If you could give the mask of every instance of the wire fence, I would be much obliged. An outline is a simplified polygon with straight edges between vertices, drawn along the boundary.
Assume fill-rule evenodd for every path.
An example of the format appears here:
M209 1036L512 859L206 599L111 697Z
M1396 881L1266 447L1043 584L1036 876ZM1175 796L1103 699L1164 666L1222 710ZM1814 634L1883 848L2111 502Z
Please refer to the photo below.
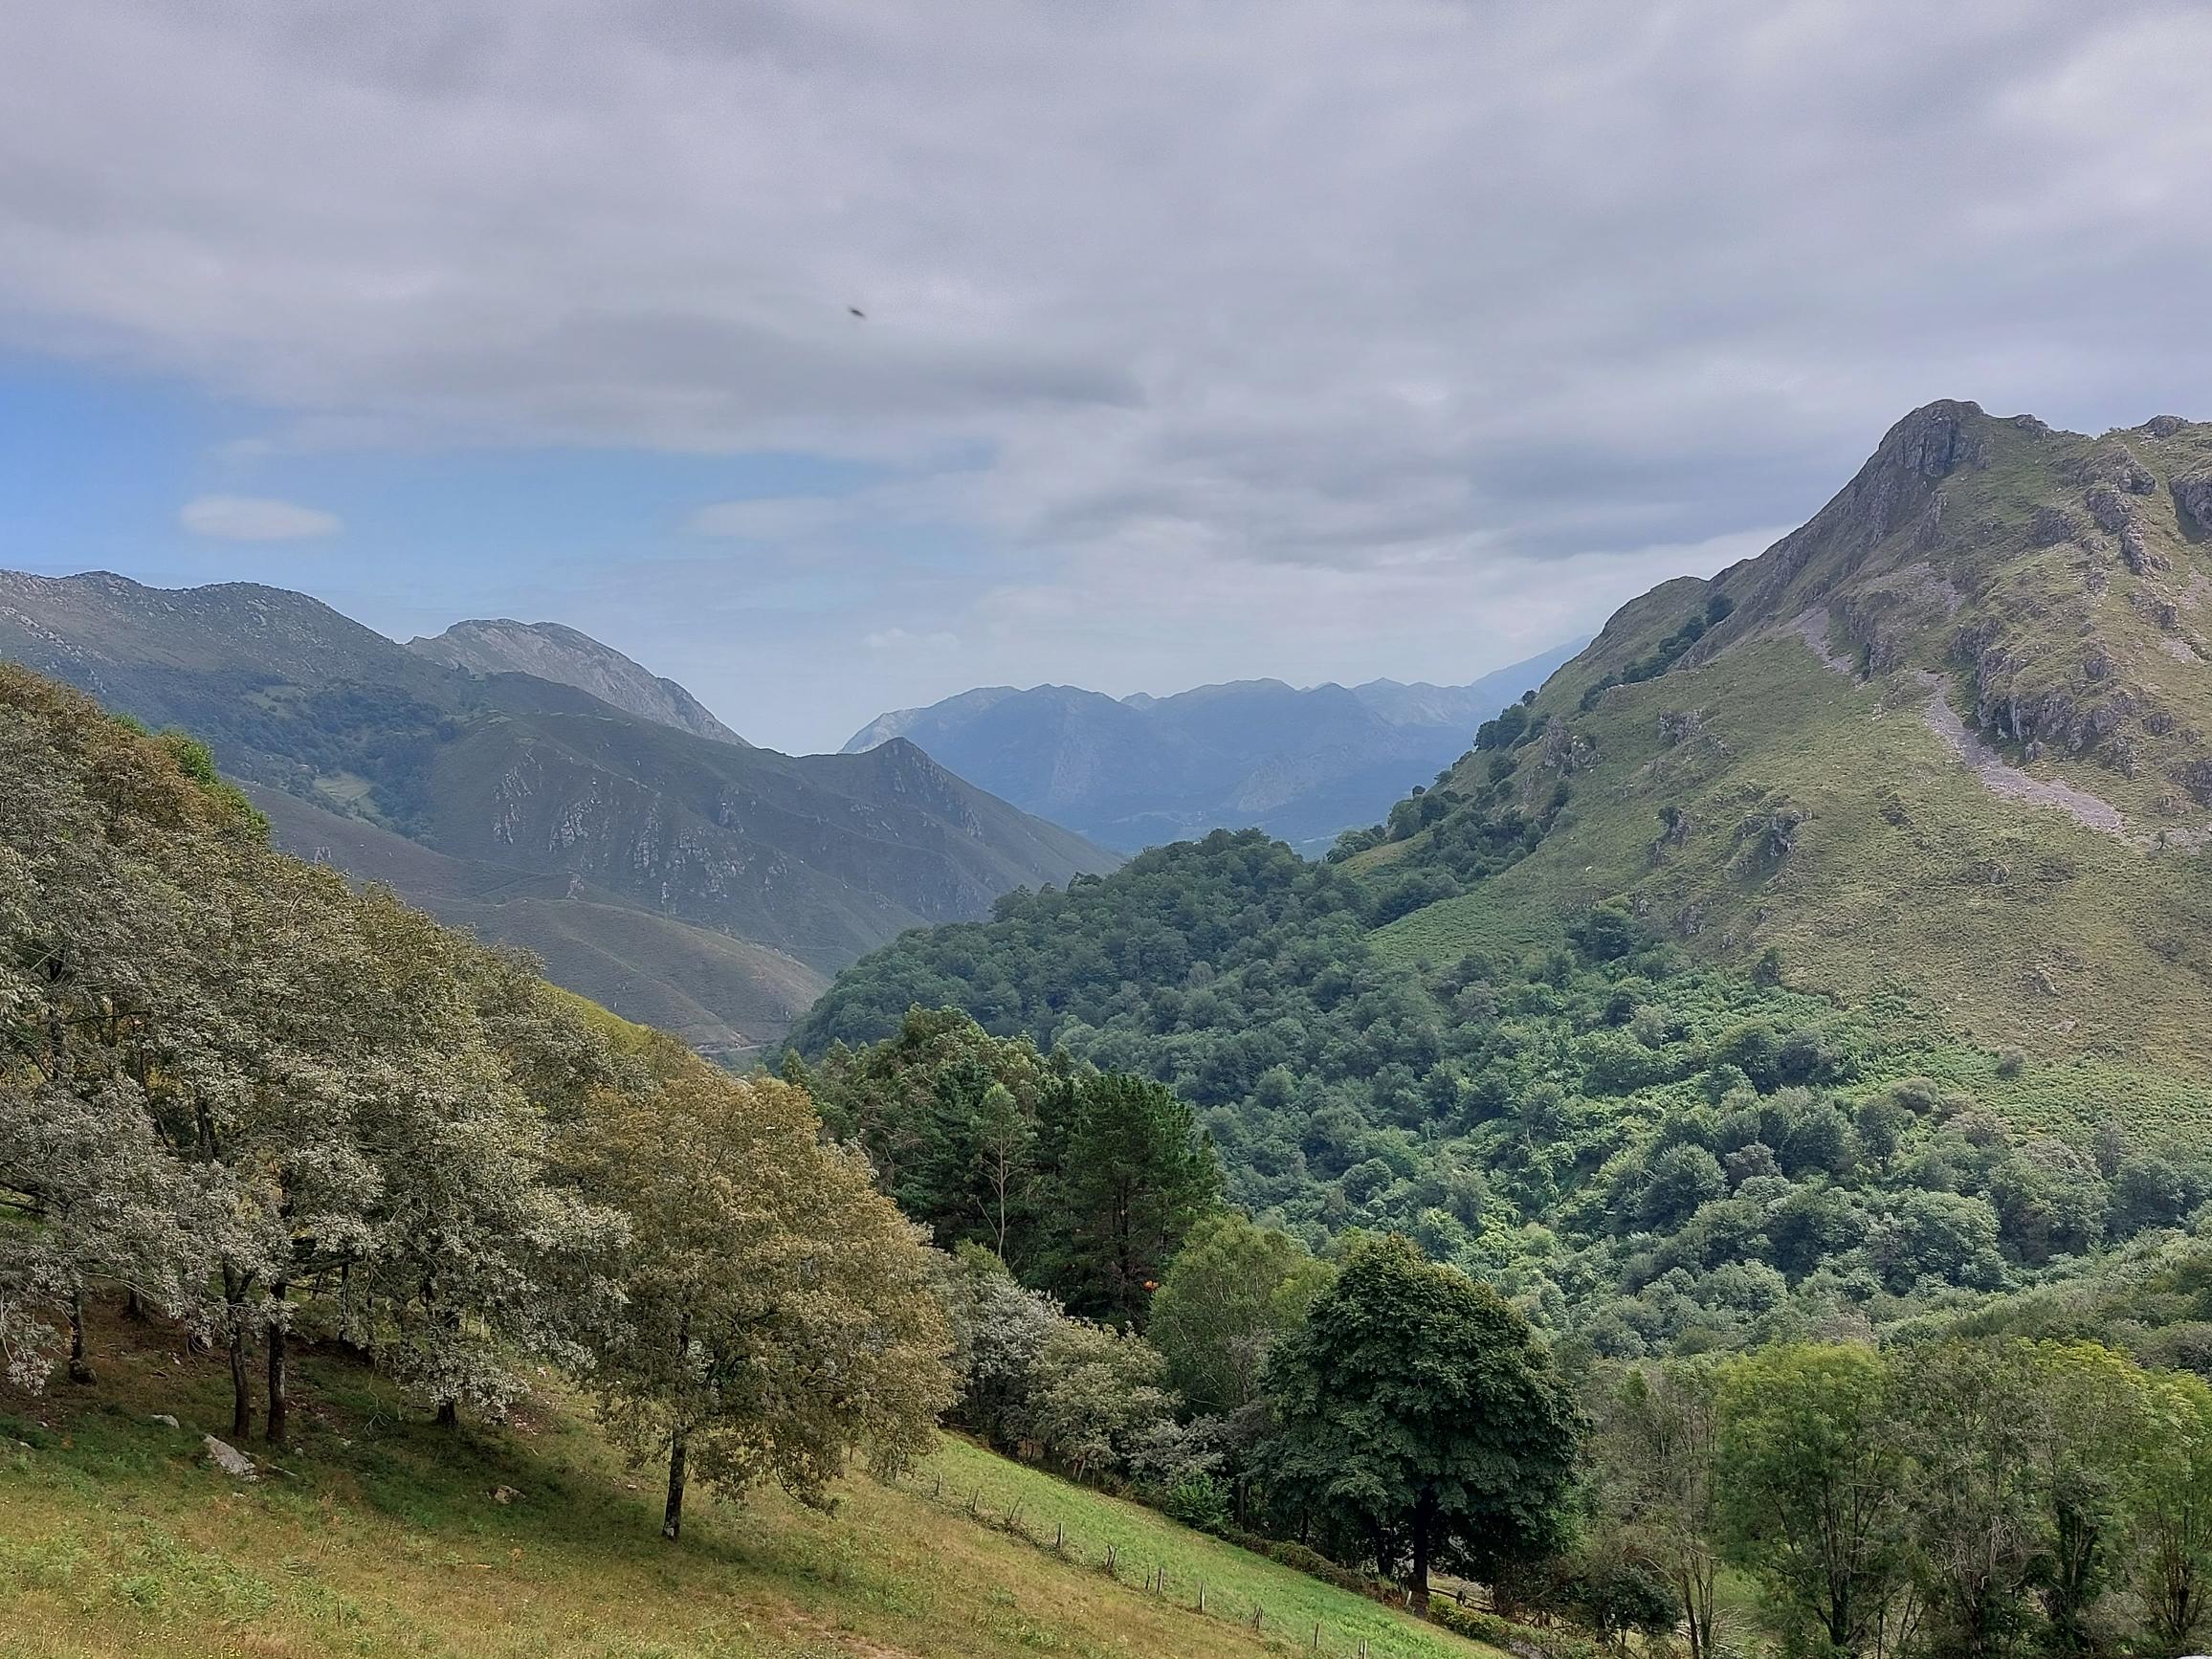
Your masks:
M1186 1612L1237 1625L1271 1640L1282 1651L1325 1655L1330 1659L1416 1659L1459 1646L1458 1641L1436 1626L1437 1642L1416 1648L1330 1627L1329 1623L1270 1607L1261 1600L1207 1582L1204 1575L1161 1561L1143 1562L1115 1541L1089 1549L1069 1534L1063 1521L1053 1520L1049 1531L1025 1521L1020 1501L1001 1511L984 1504L981 1487L970 1488L963 1496L959 1483L948 1491L941 1473L902 1477L900 1483L940 1506L1074 1564L1098 1570L1118 1584ZM1295 1573L1296 1568L1276 1564L1283 1573Z

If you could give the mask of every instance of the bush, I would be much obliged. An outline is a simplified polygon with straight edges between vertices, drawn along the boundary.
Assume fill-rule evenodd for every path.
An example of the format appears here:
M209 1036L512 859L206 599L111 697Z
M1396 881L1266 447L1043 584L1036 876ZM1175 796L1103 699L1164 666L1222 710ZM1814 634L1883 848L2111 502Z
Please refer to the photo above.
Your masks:
M1596 1643L1583 1635L1554 1629L1541 1629L1522 1625L1493 1613L1441 1600L1431 1602L1431 1620L1456 1634L1490 1645L1521 1659L1600 1659L1601 1650Z

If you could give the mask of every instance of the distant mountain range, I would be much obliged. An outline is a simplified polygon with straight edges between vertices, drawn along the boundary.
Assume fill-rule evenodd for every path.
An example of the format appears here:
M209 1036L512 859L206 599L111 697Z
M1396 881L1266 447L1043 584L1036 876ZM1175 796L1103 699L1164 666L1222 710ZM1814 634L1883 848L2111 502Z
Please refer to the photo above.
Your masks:
M1273 678L1206 686L1161 698L1139 694L1120 699L1072 686L982 687L928 706L884 714L853 736L843 752L863 754L896 739L910 741L953 771L1027 810L1125 852L1226 828L1260 828L1310 852L1325 848L1341 830L1376 822L1411 787L1454 763L1469 747L1476 726L1546 678L1580 649L1575 641L1457 687L1380 679L1350 688L1331 683L1300 690Z
M681 689L572 630L472 622L408 649L300 594L244 583L164 591L103 573L52 579L0 571L0 653L155 727L180 726L209 741L223 771L246 785L285 848L388 884L428 909L539 953L554 981L718 1052L776 1040L837 968L910 926L984 915L1000 893L1112 868L1114 855L962 782L910 742L890 742L864 756L790 757L747 745Z

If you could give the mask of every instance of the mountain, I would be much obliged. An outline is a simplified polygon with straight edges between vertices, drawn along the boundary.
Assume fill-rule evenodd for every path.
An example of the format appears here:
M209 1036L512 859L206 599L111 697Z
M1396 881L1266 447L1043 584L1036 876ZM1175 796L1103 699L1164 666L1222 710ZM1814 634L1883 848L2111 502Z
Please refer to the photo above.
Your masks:
M676 682L654 675L628 656L577 630L553 623L527 624L509 620L475 620L456 623L437 636L411 639L407 648L438 662L481 675L518 672L578 689L640 719L739 746L750 746Z
M722 1050L774 1040L833 970L910 926L982 915L1001 893L1112 867L1113 856L959 780L909 742L891 742L867 755L796 758L692 734L621 710L577 687L517 672L470 673L400 646L302 594L245 584L163 591L102 573L56 579L0 572L0 654L78 687L152 726L182 726L209 742L222 770L254 790L283 845L391 884L431 910L540 951L554 980ZM600 656L568 650L566 667Z
M1901 987L1986 1041L2054 1056L2191 1071L2212 1060L2212 427L2167 416L2093 437L1940 401L1901 419L1849 483L1797 533L1710 580L1670 581L1628 605L1540 691L1526 727L1468 757L1422 807L1438 819L1353 861L1369 880L1435 861L1465 821L1511 814L1543 829L1528 857L1396 922L1380 947L1441 961L1472 945L1541 946L1576 911L1610 898L1710 961L1750 966L1770 951L1791 980L1855 1001Z
M912 931L843 971L792 1034L804 1054L892 1037L912 1006L962 1008L990 1031L1164 1080L1188 1101L1222 1158L1232 1201L1308 1238L1400 1230L1606 1356L1743 1346L1814 1331L1935 1330L2024 1289L2064 1296L2118 1262L2155 1265L2212 1220L2212 428L2169 418L2091 438L1943 402L1908 414L1831 502L1764 553L1709 578L1670 581L1628 604L1525 705L1501 708L1447 777L1315 862L1248 830L1147 850L1103 879L1004 900L988 921ZM2212 1366L2197 1337L2129 1332L2156 1362ZM2106 1291L2125 1302L2139 1268L2120 1266Z
M925 707L885 714L853 736L844 752L859 754L898 737L913 741L956 772L1029 810L1109 846L1130 850L1226 828L1258 827L1306 849L1318 850L1347 828L1374 821L1414 783L1426 781L1464 751L1476 723L1537 684L1577 648L1568 645L1456 688L1377 680L1349 689L1332 683L1301 690L1272 678L1206 686L1163 698L1139 694L1120 700L1074 687L980 688Z

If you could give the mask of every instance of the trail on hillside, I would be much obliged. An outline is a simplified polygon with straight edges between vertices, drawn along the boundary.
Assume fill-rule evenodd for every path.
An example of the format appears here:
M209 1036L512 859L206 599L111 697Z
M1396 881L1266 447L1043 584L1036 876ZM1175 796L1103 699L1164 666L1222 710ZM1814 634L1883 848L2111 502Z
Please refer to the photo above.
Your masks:
M1946 675L1919 669L1914 675L1930 694L1922 714L1927 727L1996 794L2022 804L2062 810L2089 829L2115 836L2125 837L2123 815L2112 804L2088 791L2062 782L2037 778L2011 763L1967 727L1949 700L1950 681ZM1789 623L1786 632L1802 640L1827 669L1856 678L1856 664L1829 647L1830 618L1826 607L1812 607Z
M2098 796L2061 782L2036 778L2010 763L1968 729L1949 700L1949 676L1924 670L1915 675L1931 692L1923 716L1929 728L1997 794L2033 806L2055 808L2068 813L2089 829L2116 836L2124 835L2124 822L2118 809Z

